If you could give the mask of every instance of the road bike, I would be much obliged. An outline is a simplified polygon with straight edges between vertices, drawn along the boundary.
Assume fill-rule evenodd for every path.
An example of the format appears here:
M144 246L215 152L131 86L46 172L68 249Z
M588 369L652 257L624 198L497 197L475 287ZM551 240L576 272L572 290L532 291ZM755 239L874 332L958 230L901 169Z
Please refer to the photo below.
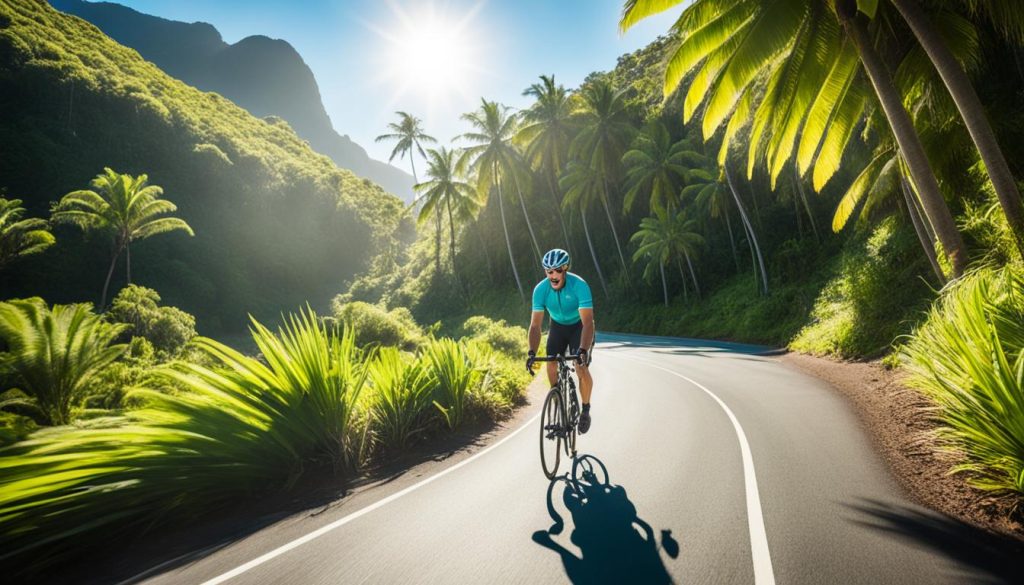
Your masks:
M580 405L576 390L576 384L571 375L575 370L569 364L580 359L578 355L559 355L535 358L535 362L547 362L558 361L558 377L556 385L550 390L545 399L541 413L540 447L542 468L546 477L550 480L554 478L558 468L563 448L567 456L576 457L577 424L580 416Z

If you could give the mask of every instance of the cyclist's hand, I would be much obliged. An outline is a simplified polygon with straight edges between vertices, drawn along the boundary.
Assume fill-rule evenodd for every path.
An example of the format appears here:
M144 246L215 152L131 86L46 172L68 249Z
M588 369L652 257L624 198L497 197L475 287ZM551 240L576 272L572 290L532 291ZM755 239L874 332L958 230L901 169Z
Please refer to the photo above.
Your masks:
M581 348L578 352L579 357L578 360L580 364L586 367L590 365L592 357L590 353L585 349Z
M526 362L526 369L530 375L534 375L534 365L536 357L536 353L533 351L528 351L528 358Z

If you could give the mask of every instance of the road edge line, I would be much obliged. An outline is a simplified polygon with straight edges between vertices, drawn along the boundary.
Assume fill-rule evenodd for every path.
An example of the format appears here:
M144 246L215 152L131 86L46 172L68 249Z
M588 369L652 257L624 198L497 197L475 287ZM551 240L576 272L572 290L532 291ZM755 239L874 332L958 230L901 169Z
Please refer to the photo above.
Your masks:
M232 570L206 581L201 585L217 585L244 573L277 557L336 529L354 520L402 497L423 486L458 469L497 448L526 428L531 426L539 417L540 412L532 417L522 425L492 445L460 462L412 485L316 530L276 548Z
M751 452L746 436L736 416L722 400L709 389L689 377L641 358L631 357L608 352L603 352L602 356L610 355L618 358L642 363L650 367L661 370L685 380L702 390L715 400L724 411L732 423L740 445L744 476L748 523L752 552L752 558L756 585L774 585L775 581L759 494Z

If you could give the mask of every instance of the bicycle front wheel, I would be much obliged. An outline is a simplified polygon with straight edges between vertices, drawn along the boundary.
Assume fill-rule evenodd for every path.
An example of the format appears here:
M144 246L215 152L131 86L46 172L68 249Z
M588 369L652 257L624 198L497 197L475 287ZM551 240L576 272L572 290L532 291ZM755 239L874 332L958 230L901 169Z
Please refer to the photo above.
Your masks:
M541 414L540 443L540 451L542 468L547 479L553 479L557 471L560 457L561 443L564 433L564 423L563 419L564 411L561 396L557 390L552 389L548 394L544 402Z

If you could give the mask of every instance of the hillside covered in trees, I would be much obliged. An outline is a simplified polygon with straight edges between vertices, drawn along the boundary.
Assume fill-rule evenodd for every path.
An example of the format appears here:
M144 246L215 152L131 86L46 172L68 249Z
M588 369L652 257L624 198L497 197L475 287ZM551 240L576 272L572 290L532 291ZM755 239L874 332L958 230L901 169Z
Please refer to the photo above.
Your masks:
M314 151L283 120L260 120L219 95L201 91L171 77L81 19L60 13L39 0L4 0L0 5L0 186L9 198L21 199L30 217L46 217L52 203L71 191L88 188L89 181L106 167L134 175L148 174L150 182L163 187L164 197L178 205L178 215L194 228L195 238L174 233L132 247L132 280L159 290L165 301L196 315L202 331L240 330L246 326L248 313L271 319L308 301L321 307L377 253L394 248L403 215L401 201L368 180L361 179ZM9 265L1 286L5 298L40 295L53 302L98 301L110 256L110 241L70 228L56 228L57 244L31 260ZM119 289L126 280L125 266L119 263L112 279Z
M336 164L376 183L389 192L407 201L412 195L413 178L400 168L370 158L362 146L336 131L324 108L316 79L302 58L287 41L258 35L250 36L230 45L224 42L218 30L204 22L188 23L169 20L141 13L115 3L74 0L54 0L51 4L58 10L81 17L95 25L120 44L133 48L170 75L200 89L220 94L258 117L275 116L282 118L317 151L330 157Z

